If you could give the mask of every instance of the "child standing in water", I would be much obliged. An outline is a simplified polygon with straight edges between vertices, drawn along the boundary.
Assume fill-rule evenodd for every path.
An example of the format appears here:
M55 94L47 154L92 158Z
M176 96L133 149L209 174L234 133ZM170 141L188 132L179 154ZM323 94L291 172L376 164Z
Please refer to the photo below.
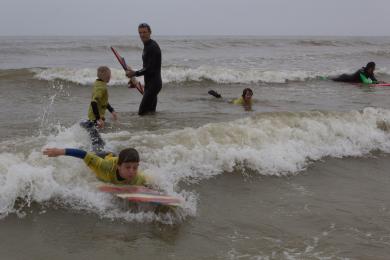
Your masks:
M97 128L103 128L105 123L105 113L108 108L114 120L117 120L117 115L113 107L109 104L108 100L108 96L107 84L110 80L111 76L111 72L109 68L105 66L102 66L97 69L97 79L93 86L92 96L92 100L89 107L88 116L88 120L79 124L83 127L89 132L91 138L93 150L96 151L101 151L104 147L104 142L100 136Z

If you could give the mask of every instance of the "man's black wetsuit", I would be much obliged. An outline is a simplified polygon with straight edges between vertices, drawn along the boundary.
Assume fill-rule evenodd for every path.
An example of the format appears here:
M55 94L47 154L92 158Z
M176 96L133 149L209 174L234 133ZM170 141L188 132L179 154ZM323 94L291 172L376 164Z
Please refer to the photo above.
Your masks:
M160 91L162 87L161 70L161 51L159 45L153 40L151 39L145 43L142 56L143 62L143 68L140 70L135 72L135 76L144 76L145 85L143 97L140 105L138 114L143 115L147 113L156 111L157 101L157 96Z
M374 83L378 82L373 73L370 75L367 71L365 67L364 67L352 74L343 74L338 77L333 79L335 81L341 82L358 83L365 83L367 82L363 82L361 75L366 78L369 79L371 79L373 83Z

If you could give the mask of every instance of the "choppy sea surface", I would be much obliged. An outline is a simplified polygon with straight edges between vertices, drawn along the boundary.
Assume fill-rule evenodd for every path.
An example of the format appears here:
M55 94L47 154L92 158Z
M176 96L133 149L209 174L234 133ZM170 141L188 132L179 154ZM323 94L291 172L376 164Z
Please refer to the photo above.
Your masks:
M141 67L142 42L136 37L0 37L0 99L2 110L0 117L0 250L5 259L103 259L143 258L148 259L386 259L390 254L390 87L375 87L334 82L328 79L341 73L352 73L370 61L376 61L376 78L390 83L390 37L196 37L190 36L172 37L155 35L163 54L162 72L163 84L156 115L139 117L137 113L141 95L126 86L127 78L108 47L114 46L136 70ZM135 147L140 153L142 170L153 178L159 188L184 200L182 208L169 213L136 210L97 190L97 180L81 160L66 157L48 158L40 153L44 147L69 147L91 150L87 133L78 124L87 117L92 84L96 78L96 67L108 65L113 72L109 86L110 103L120 115L116 123L108 115L107 126L101 133L107 144L106 149L117 153L125 147ZM251 112L230 103L248 87L253 88L254 102ZM224 97L218 100L206 93L212 88Z

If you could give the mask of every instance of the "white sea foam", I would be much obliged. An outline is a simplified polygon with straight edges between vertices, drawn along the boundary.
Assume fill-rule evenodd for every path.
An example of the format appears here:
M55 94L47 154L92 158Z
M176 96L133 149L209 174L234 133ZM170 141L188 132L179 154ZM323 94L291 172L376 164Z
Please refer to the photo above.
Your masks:
M193 82L210 81L222 84L241 84L264 83L286 83L292 81L302 81L311 80L325 76L331 77L348 71L315 72L317 71L287 70L274 70L256 69L254 68L245 70L219 67L201 66L196 68L178 67L167 67L162 70L162 78L164 83L178 83ZM35 78L48 81L57 80L62 80L84 85L90 84L94 82L96 78L96 69L88 68L79 69L73 68L49 68L47 69L31 69L35 74ZM112 78L110 82L111 85L122 85L127 84L128 80L125 76L123 70L119 69L112 69ZM386 68L379 68L378 72L390 75L390 71ZM141 76L141 82L143 80Z
M84 85L93 83L96 79L96 69L90 68L49 68L47 69L31 69L35 74L35 78L42 80L52 81L55 80L62 80ZM125 76L123 70L117 69L111 69L112 77L110 83L114 85L119 84L127 84L128 80Z
M248 168L265 175L281 175L287 173L296 173L305 169L309 162L328 156L336 157L351 156L362 156L375 149L390 152L390 133L382 130L390 125L390 111L372 108L366 108L363 112L353 111L347 113L317 112L259 114L255 116L230 122L208 124L199 128L187 128L162 135L148 134L137 135L128 133L128 146L136 146L144 156L144 163L146 167L153 175L160 176L172 185L184 179L203 179L225 172L230 172L238 168L244 170ZM115 137L109 142L124 146L122 135L121 141L115 141Z
M20 216L24 215L24 208L34 202L43 204L52 203L63 206L81 210L85 210L97 213L99 216L107 218L118 218L130 221L138 221L142 222L157 221L165 223L172 223L177 221L186 215L190 214L194 214L196 198L192 193L184 191L175 195L184 198L183 210L187 213L171 214L155 214L152 212L133 212L121 207L120 203L107 194L98 191L96 185L99 183L94 176L84 164L82 160L67 157L55 158L48 158L42 155L40 149L34 149L23 153L0 153L0 218L8 215L12 213L16 213ZM45 147L82 147L87 150L89 146L87 135L77 124L69 128L61 128L59 133L52 136L48 136ZM17 202L20 198L22 203Z
M244 70L229 68L205 66L201 66L196 68L188 68L172 67L168 68L163 71L163 78L165 82L175 82L198 81L209 80L218 83L228 84L237 83L241 83L246 84L263 82L268 83L285 83L289 81L303 81L309 79L313 79L319 75L314 72L306 71L278 71L259 69L250 69Z
M162 78L164 83L169 83L173 82L177 83L194 81L198 82L206 80L223 84L234 84L269 83L286 83L292 81L302 81L311 80L325 76L331 77L348 72L339 70L328 72L304 71L299 70L295 71L282 70L280 71L275 70L253 69L255 68L244 70L219 67L201 66L196 68L176 67L170 67L162 69ZM58 79L84 85L93 83L96 79L96 69L86 68L82 69L70 68L49 68L47 69L32 69L35 74L35 78L51 81ZM123 70L119 69L112 69L112 78L110 84L115 85L120 85L127 84L128 80L125 76ZM377 68L377 72L388 75L390 75L390 70L385 67Z
M110 148L116 152L125 147L134 147L141 153L141 169L148 175L152 177L157 185L169 193L181 197L184 201L184 209L179 215L172 218L151 213L136 213L122 209L110 196L97 191L95 178L81 160L67 157L55 158L46 158L41 153L41 147L15 153L0 153L0 217L20 211L21 207L15 204L18 197L28 204L32 202L45 203L55 202L68 207L94 212L102 217L125 219L131 221L159 221L168 222L196 214L197 204L197 196L195 191L181 190L178 184L182 182L192 183L202 181L225 172L243 173L248 169L261 175L273 175L296 174L304 170L310 162L326 157L363 156L374 150L390 153L390 110L374 108L367 108L362 111L338 112L262 113L251 117L228 122L208 124L198 128L186 128L163 133L133 132L108 133L103 135ZM58 134L47 136L43 146L73 147L89 148L87 134L76 124L70 128L61 128Z

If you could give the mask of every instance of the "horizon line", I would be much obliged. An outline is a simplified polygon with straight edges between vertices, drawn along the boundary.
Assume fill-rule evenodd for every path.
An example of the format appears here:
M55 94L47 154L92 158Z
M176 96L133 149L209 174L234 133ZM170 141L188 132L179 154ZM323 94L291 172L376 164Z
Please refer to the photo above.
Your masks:
M191 37L195 36L200 37L390 37L390 35L383 35L379 34L375 35L359 35L347 34L341 35L335 34L337 35L327 34L152 34L152 37L156 36L169 37ZM108 37L112 36L129 37L138 37L138 34L0 34L0 37Z

